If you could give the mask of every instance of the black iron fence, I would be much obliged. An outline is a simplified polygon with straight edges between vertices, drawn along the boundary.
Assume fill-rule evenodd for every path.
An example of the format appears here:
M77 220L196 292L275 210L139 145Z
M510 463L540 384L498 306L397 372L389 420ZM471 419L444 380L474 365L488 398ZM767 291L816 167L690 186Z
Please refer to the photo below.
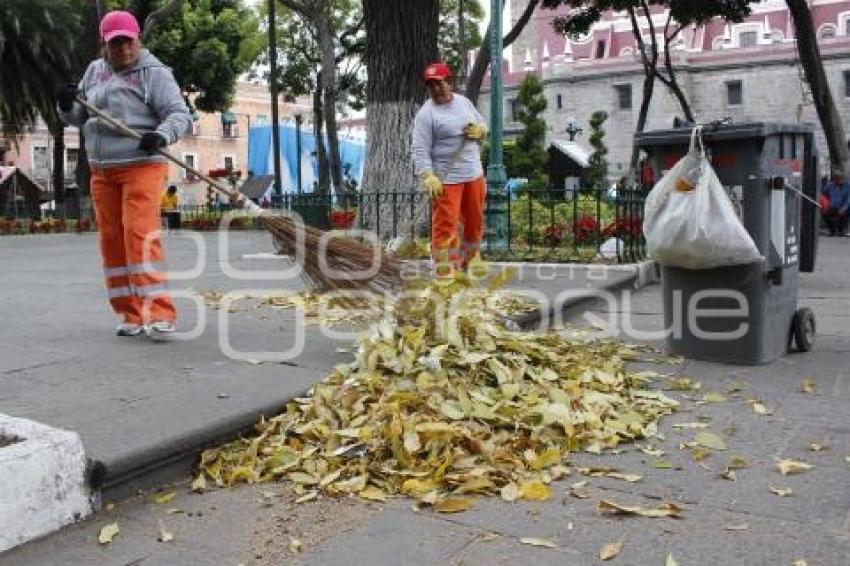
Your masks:
M486 225L483 245L485 255L491 259L512 259L542 261L576 261L604 259L621 262L633 262L645 258L645 242L642 236L642 227L645 192L639 189L585 190L576 193L563 190L525 190L518 194L488 194L485 211ZM430 201L422 191L401 191L338 196L330 195L284 195L271 209L298 213L306 224L322 229L360 229L377 231L383 240L401 237L414 240L428 238L431 230ZM183 205L178 208L180 229L215 230L220 228L222 217L232 209L226 204ZM255 218L237 213L230 216L229 229L255 229L260 227ZM18 221L8 227L0 218L0 233L27 233L36 231ZM86 230L90 227L77 223L73 228ZM44 222L31 224L44 231ZM63 231L64 223L53 231Z

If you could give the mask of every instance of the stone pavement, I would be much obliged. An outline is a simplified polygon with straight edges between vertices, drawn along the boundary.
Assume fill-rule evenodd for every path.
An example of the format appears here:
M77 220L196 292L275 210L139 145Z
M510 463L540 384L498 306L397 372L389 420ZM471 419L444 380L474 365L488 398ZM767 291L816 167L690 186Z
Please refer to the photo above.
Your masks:
M276 414L290 398L301 394L352 355L345 348L354 336L331 336L320 327L298 324L295 313L235 303L233 309L200 308L188 298L178 299L182 330L200 329L193 340L159 343L113 336L115 321L106 303L94 235L47 235L0 238L0 264L5 272L0 282L0 321L0 339L4 354L0 359L0 413L78 432L92 465L92 483L112 498L189 471L200 449L250 428L261 416ZM286 269L289 262L262 254L271 250L270 237L263 232L235 232L223 242L216 233L173 232L165 236L173 289L201 291L279 293L303 291L301 279L273 272ZM543 299L567 289L618 287L635 279L634 269L566 266L558 268L523 269L516 285L536 291ZM266 352L291 352L282 363L258 363Z
M850 554L850 382L846 367L850 336L847 274L850 261L848 240L824 239L817 273L802 276L801 303L815 309L820 333L813 353L789 355L763 367L742 367L687 361L680 365L649 364L655 371L691 376L703 385L699 392L669 393L683 400L682 412L664 419L659 426L666 440L656 443L673 469L654 467L655 458L627 446L621 454L571 456L573 466L605 465L644 475L636 484L605 477L586 477L574 470L572 476L553 485L557 496L544 503L505 503L495 498L481 499L473 510L453 516L411 511L409 500L399 499L384 505L351 499L318 501L295 506L288 484L245 486L198 495L190 493L186 481L163 487L178 494L167 505L151 503L149 492L121 502L85 522L0 557L0 566L40 564L448 564L594 564L603 545L623 541L622 551L612 564L663 565L669 552L680 565L769 564L847 565ZM661 329L659 286L652 286L630 294L614 310L621 324L629 314L630 327L645 331ZM601 499L647 506L670 500L684 508L680 519L619 518L600 515L595 507ZM729 447L698 463L678 445L691 439L696 431L675 429L672 424L704 419ZM811 472L783 477L775 468L776 458L794 458L815 465ZM95 543L100 526L116 520L123 531L108 548ZM737 482L718 477L733 454L747 460L748 467L736 471ZM569 484L588 479L587 500L569 495ZM540 548L519 543L522 537L547 538L558 547ZM726 401L706 404L694 403L706 392L722 392ZM155 538L162 527L175 534L172 543L158 543ZM757 414L748 401L760 399L771 414ZM814 393L799 392L804 377L815 382ZM771 493L770 488L794 490L787 498ZM304 544L301 553L291 551L292 538ZM602 319L612 313L599 308L590 314ZM828 446L819 452L809 450L811 441ZM575 321L579 326L587 322L579 315Z

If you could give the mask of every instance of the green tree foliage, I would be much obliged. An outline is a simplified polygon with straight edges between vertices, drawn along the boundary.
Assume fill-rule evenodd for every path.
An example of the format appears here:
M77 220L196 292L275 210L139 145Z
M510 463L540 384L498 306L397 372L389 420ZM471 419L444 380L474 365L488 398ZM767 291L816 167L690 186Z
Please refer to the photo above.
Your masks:
M263 38L259 30L259 22L255 14L243 0L185 0L179 12L156 26L147 40L147 47L167 65L173 69L175 77L186 95L195 95L194 104L200 110L209 112L227 110L230 106L234 97L237 78L253 64L262 48ZM137 0L136 5L162 5L163 1L149 0L144 2Z
M462 71L463 56L471 50L481 46L482 40L479 27L484 15L480 0L443 0L440 4L440 19L439 24L438 47L443 61L447 63L457 77ZM463 47L461 43L461 24L459 15L462 1L463 3L463 28L464 32Z
M0 125L3 135L13 139L21 137L27 126L32 125L40 114L50 126L59 122L55 109L55 95L61 85L75 79L74 75L79 64L71 47L77 43L82 23L70 9L57 9L55 0L1 0L0 5Z
M593 188L598 189L604 188L607 182L608 172L608 162L606 157L608 149L605 143L605 131L603 126L609 115L604 111L596 111L591 115L590 122L591 133L589 138L589 142L594 151L589 160L589 165L588 178Z
M523 131L517 140L515 149L511 153L509 163L506 159L506 167L512 176L528 178L530 180L536 180L545 175L545 170L548 159L548 155L544 147L546 128L546 123L541 117L547 106L547 100L543 93L543 86L541 80L534 74L527 74L519 87L518 98L518 119L524 126Z

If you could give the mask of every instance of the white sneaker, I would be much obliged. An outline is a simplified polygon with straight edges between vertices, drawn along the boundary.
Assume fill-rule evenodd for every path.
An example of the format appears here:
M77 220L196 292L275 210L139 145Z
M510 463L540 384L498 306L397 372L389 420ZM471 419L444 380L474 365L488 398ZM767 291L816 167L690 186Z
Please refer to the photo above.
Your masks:
M116 335L122 337L133 337L141 335L145 329L143 325L131 323L122 323L117 327L116 331Z
M174 323L170 321L158 321L150 324L148 328L148 333L151 338L156 339L162 339L175 332L176 328Z

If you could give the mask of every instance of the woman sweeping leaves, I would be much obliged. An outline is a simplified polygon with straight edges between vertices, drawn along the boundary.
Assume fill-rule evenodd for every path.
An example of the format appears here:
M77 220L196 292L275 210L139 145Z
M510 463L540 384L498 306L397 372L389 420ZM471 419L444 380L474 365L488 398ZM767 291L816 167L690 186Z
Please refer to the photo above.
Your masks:
M118 336L137 336L147 332L156 339L175 331L176 310L167 291L165 259L157 232L160 225L160 196L168 171L164 158L155 151L177 141L188 129L191 122L190 113L171 71L141 45L139 25L134 16L126 11L112 11L105 15L100 24L100 33L104 46L104 57L91 63L78 85L65 85L57 97L60 114L67 123L84 129L86 148L92 172L91 189L97 220L100 246L109 300L113 309L122 319L117 331ZM97 108L104 110L144 133L139 141L127 137L87 112L75 99L78 95Z

